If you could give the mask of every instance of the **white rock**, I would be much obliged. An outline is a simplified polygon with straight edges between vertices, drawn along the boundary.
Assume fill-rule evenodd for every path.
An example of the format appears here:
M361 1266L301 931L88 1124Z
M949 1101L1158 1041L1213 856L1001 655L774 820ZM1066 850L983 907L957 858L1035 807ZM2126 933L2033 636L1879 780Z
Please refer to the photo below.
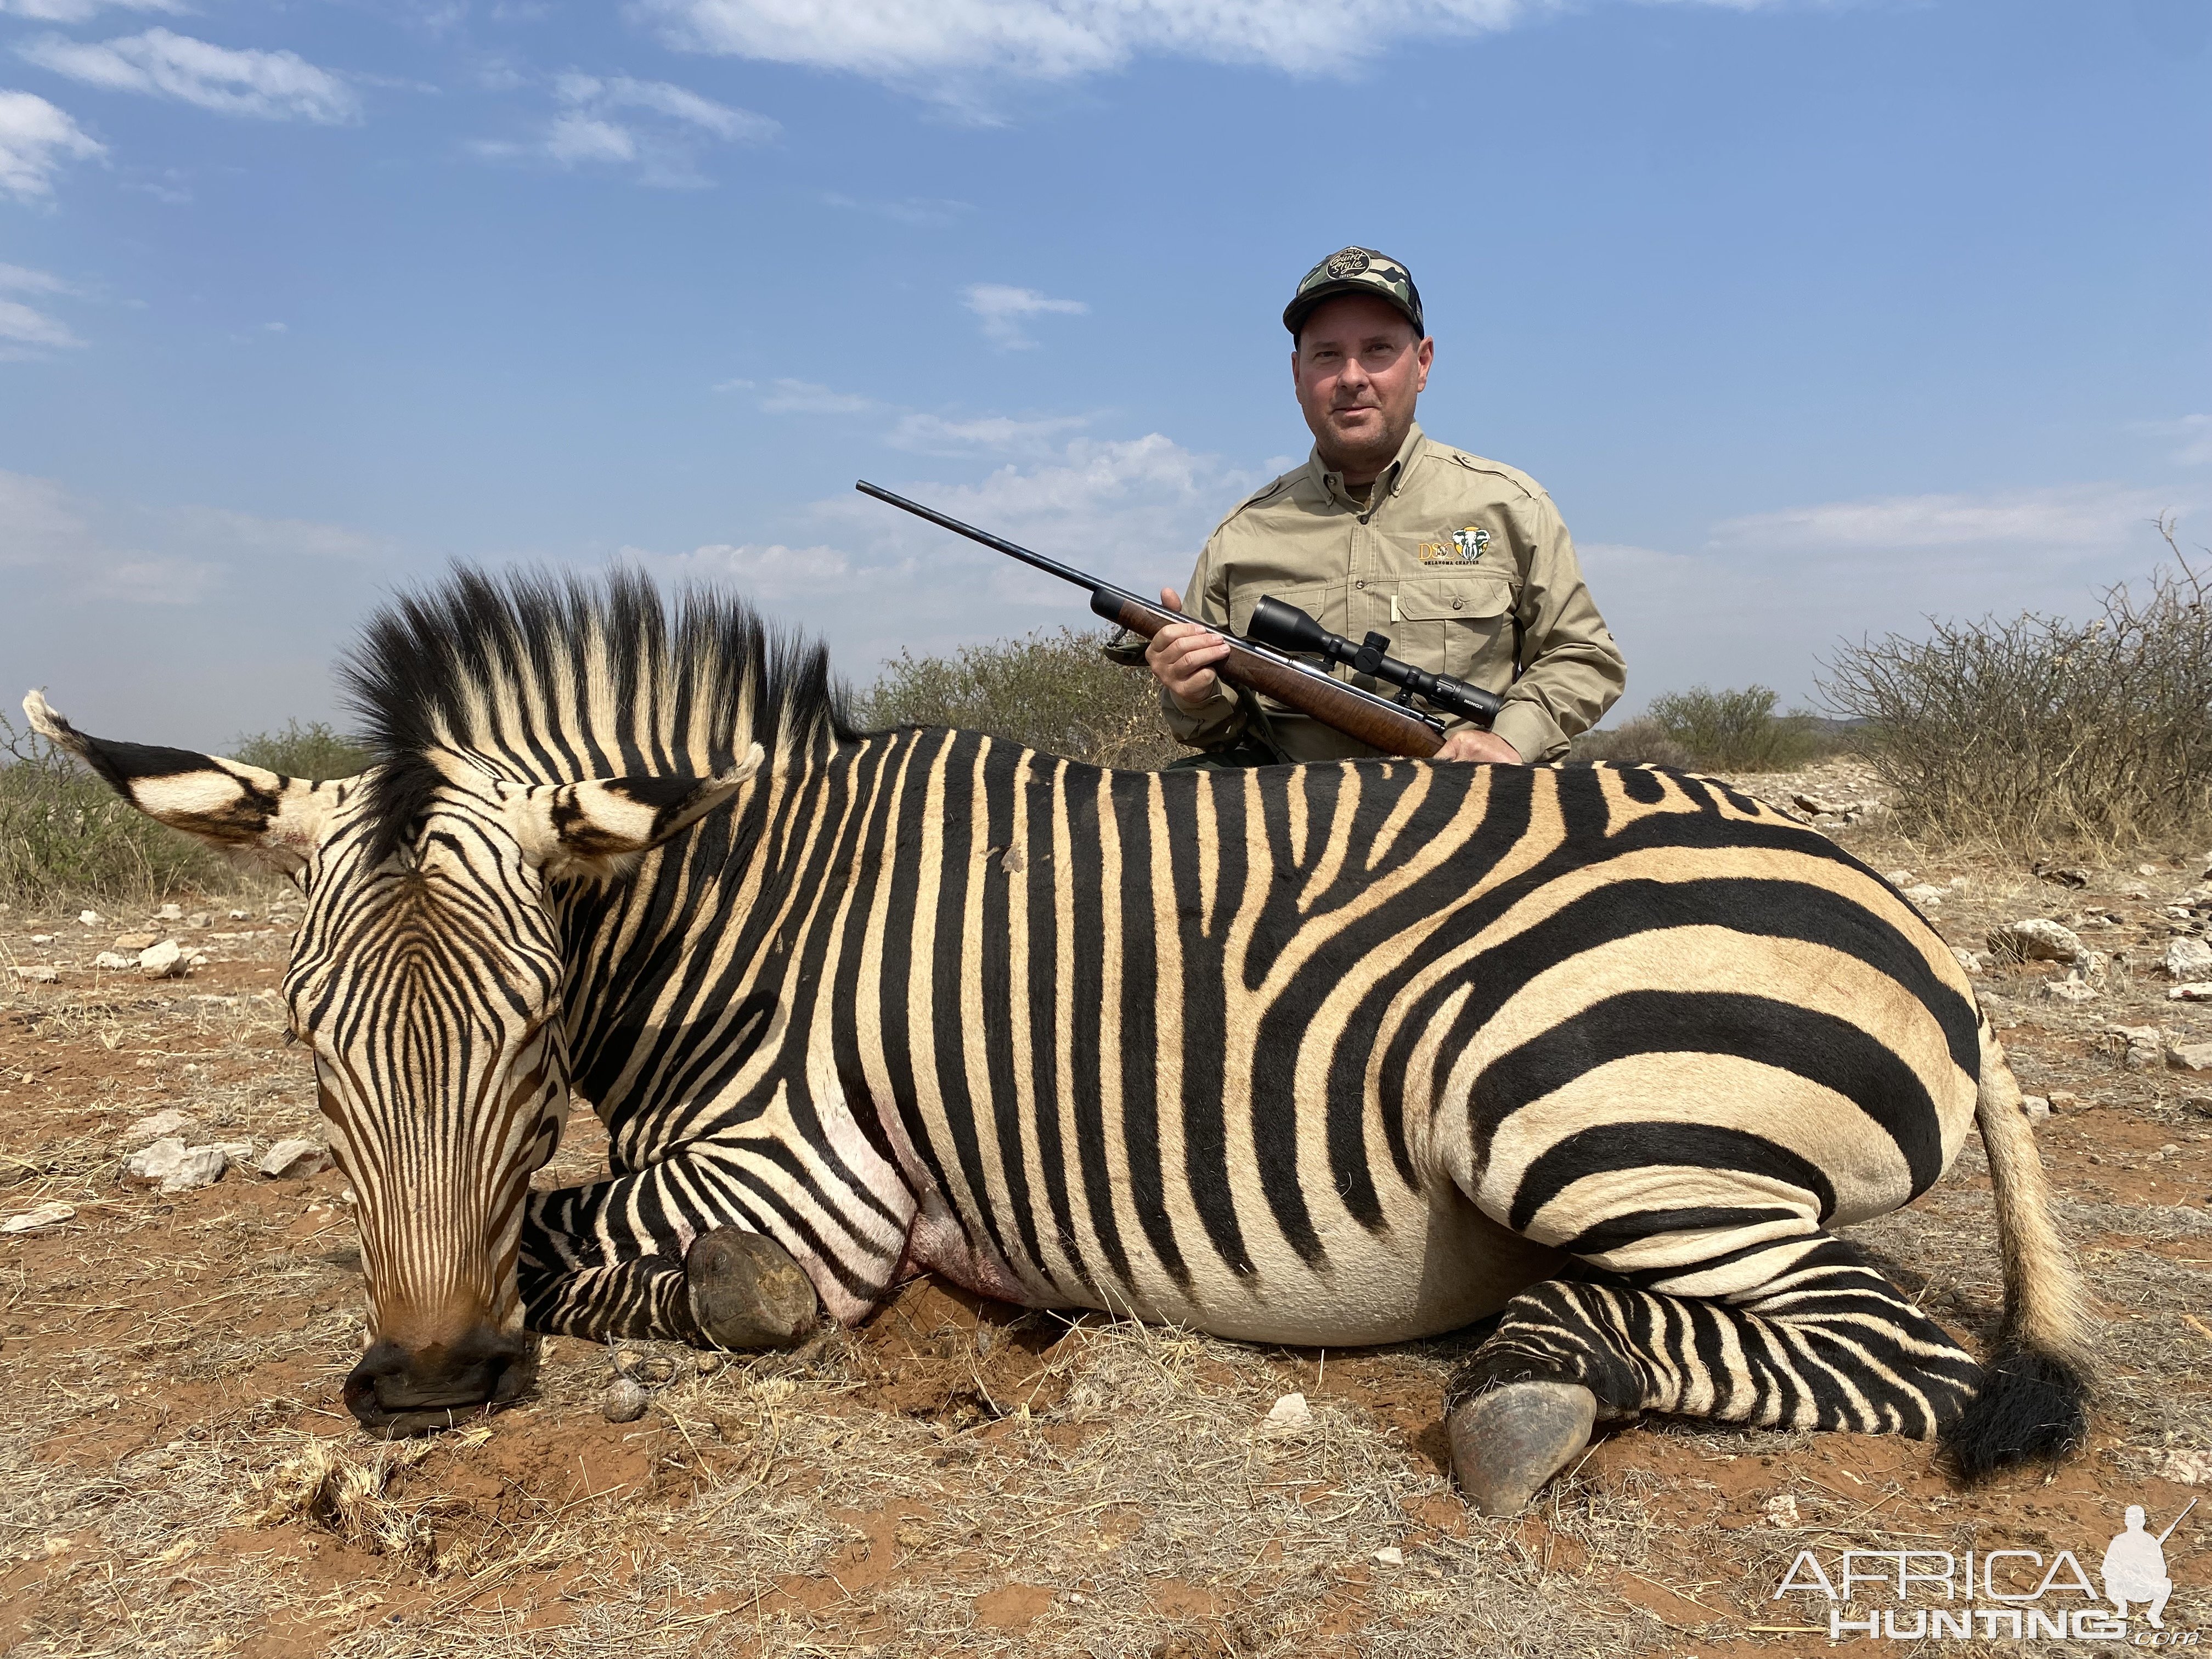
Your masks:
M2064 979L2047 981L2041 988L2040 994L2046 999L2076 1005L2097 999L2100 994L2095 988L2072 975Z
M2173 986L2166 993L2169 1000L2194 1002L2212 1001L2212 981L2195 981Z
M143 977L156 980L183 976L188 967L180 946L173 939L162 941L142 952L137 959L137 968Z
M53 966L17 966L11 970L20 981L35 983L51 983L58 981L58 972Z
M234 921L251 921L251 912L242 909L233 909L228 913L228 919Z
M114 940L112 948L117 951L133 955L158 943L161 936L157 932L119 934Z
M2161 960L2166 977L2178 981L2199 981L2212 977L2212 945L2197 938L2176 938L2167 944Z
M312 1176L330 1167L331 1160L326 1149L318 1142L305 1139L288 1139L272 1145L256 1166L263 1176L278 1179L295 1179Z
M0 1222L0 1234L21 1234L58 1224L73 1218L76 1212L75 1206L62 1201L49 1201L26 1212L13 1215Z
M179 904L173 902L167 902L161 906L155 914L156 920L166 921L178 921L182 920L184 914Z
M1923 883L1903 890L1903 896L1917 905L1923 908L1939 908L1951 894L1949 890L1929 884Z
M1797 1502L1793 1494L1784 1492L1768 1498L1762 1505L1764 1524L1778 1528L1794 1528L1801 1524Z
M50 934L34 934L30 936L29 942L32 945L40 947L50 946L55 943L54 936Z
M2087 956L2079 938L2069 929L2047 919L2030 918L2000 925L1989 930L1986 940L1989 950L2000 957L2014 961L2040 960L2075 963Z
M1885 878L1890 884L1901 890L1916 883L1917 879L1916 873L1909 869L1897 869L1886 873Z
M99 952L94 959L94 967L97 969L107 971L133 971L138 967L137 957L110 951Z
M1303 1430L1311 1425L1312 1415L1307 1399L1301 1391L1280 1396L1263 1419L1262 1431L1269 1433L1289 1433Z
M189 929L204 929L210 927L211 918L208 913L195 913L185 918L185 924Z
M2136 867L2136 873L2141 876L2150 878L2158 876L2160 872L2159 866L2149 863L2140 863Z
M103 919L96 910L86 909L81 912L77 919L81 926L88 927L97 927Z
M646 1389L628 1377L617 1377L608 1387L602 1398L601 1410L604 1419L611 1423L627 1423L637 1420L646 1411L649 1398Z
M2172 1068L2191 1073L2202 1073L2212 1071L2212 1042L2191 1044L2179 1044L2169 1047L2165 1053L2167 1064Z
M2050 1100L2045 1097L2024 1094L2021 1103L2023 1111L2031 1122L2039 1122L2048 1119L2051 1115L2052 1109Z
M1950 878L1948 884L1951 889L1960 891L1966 890L1972 884L1971 878L1964 875Z
M1982 955L1966 948L1954 946L1953 952L1954 957L1969 974L1981 974L1984 968L1984 960Z
M1401 1567L1404 1564L1403 1550L1397 1547L1386 1547L1374 1552L1373 1559L1379 1565L1391 1568Z
M195 1119L185 1111L172 1107L132 1121L122 1132L121 1138L126 1145L137 1145L161 1139L181 1136L197 1127Z
M159 1140L125 1159L124 1172L130 1179L158 1183L161 1194L175 1194L213 1185L221 1179L230 1160L225 1147L210 1146L189 1149L181 1139L171 1138Z

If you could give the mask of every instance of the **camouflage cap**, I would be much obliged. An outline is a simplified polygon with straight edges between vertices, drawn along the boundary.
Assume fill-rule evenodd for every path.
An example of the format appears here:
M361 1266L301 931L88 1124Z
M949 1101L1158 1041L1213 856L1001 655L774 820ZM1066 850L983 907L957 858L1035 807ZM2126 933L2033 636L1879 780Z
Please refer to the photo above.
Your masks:
M1284 325L1296 337L1307 316L1323 301L1344 294L1367 294L1384 301L1406 314L1420 337L1426 333L1419 294L1408 270L1403 265L1376 251L1354 246L1339 250L1312 268L1303 278L1283 315Z

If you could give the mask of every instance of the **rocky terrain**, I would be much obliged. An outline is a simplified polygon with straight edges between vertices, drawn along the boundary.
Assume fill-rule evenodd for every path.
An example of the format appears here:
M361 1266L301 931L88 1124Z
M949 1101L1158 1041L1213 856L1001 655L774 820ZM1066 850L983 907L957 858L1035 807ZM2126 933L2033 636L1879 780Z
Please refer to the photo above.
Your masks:
M1787 1436L1652 1421L1613 1431L1524 1518L1492 1522L1467 1514L1445 1476L1437 1392L1468 1337L1358 1352L1251 1348L1179 1332L1025 1314L918 1282L868 1326L789 1354L721 1364L676 1347L553 1341L536 1395L466 1431L391 1448L362 1438L337 1395L362 1337L360 1274L343 1179L323 1164L305 1057L284 1045L274 992L294 912L257 900L183 896L168 914L0 914L0 1650L14 1655L825 1655L1439 1656L1585 1653L1720 1656L1827 1652L1829 1604L1814 1594L1774 1595L1801 1550L2011 1548L2094 1560L2133 1501L2161 1528L2212 1474L2212 1008L2211 890L2201 848L2163 848L2046 864L1926 851L1898 836L1871 778L1845 763L1741 781L1812 817L1906 890L1963 953L2027 1087L2047 1109L2038 1133L2104 1322L2105 1377L2091 1445L2057 1471L1961 1492L1936 1474L1926 1446L1881 1437ZM1975 1141L1921 1205L1856 1234L1928 1309L1972 1345L1987 1341L1999 1294L1984 1166ZM2195 1630L2212 1595L2212 1518L2172 1536L2171 1631ZM603 1139L586 1119L540 1180L567 1184L603 1168ZM1981 1638L1920 1650L2013 1651Z

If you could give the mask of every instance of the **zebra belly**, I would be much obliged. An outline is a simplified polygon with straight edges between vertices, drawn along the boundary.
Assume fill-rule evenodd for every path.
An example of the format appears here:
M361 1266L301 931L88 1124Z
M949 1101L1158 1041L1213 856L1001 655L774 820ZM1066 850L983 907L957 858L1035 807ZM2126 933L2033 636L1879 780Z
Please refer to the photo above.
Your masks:
M1096 1309L1149 1322L1186 1326L1230 1339L1305 1346L1363 1346L1409 1340L1451 1331L1496 1313L1517 1292L1554 1274L1566 1258L1558 1251L1516 1235L1485 1215L1454 1189L1408 1194L1385 1214L1385 1229L1374 1232L1350 1223L1322 1234L1323 1261L1314 1267L1279 1241L1252 1251L1252 1272L1238 1273L1214 1257L1187 1252L1188 1281L1172 1275L1151 1257L1130 1261L1128 1276L1091 1284L1038 1280L1000 1261L983 1267L958 1236L918 1229L908 1259L973 1291L1032 1306Z

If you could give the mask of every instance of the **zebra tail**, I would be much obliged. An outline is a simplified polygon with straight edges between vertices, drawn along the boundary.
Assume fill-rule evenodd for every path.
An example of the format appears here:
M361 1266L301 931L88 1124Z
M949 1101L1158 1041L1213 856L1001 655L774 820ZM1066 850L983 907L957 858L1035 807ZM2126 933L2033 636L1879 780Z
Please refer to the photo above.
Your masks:
M1981 1067L1975 1115L1990 1170L2005 1291L2003 1315L1995 1350L1979 1391L1942 1437L1945 1454L1960 1479L1970 1484L2020 1462L2057 1458L2080 1446L2086 1431L2086 1408L2093 1366L2084 1291L2070 1253L2054 1224L2045 1174L2014 1074L1985 1014L1980 1019Z

